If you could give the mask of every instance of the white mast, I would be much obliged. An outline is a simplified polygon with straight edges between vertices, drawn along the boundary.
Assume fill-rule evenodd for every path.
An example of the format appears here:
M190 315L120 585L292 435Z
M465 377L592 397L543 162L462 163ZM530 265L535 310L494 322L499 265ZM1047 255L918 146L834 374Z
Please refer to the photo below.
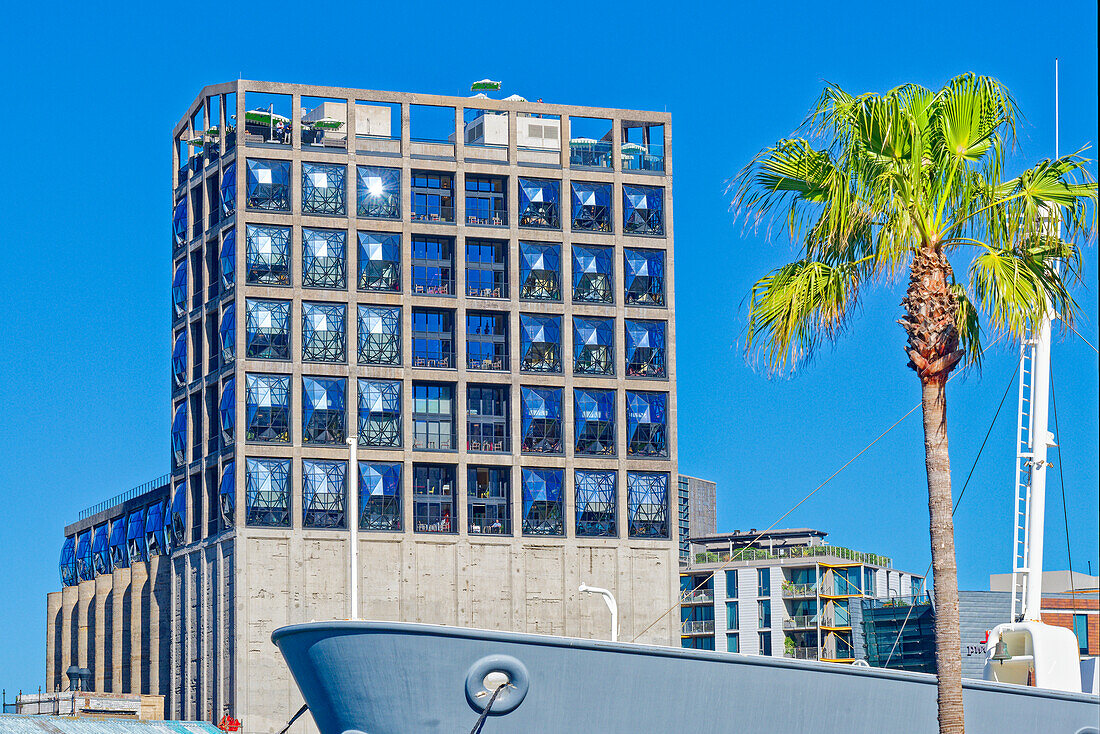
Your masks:
M358 487L359 473L357 454L357 445L358 437L357 433L347 439L349 451L347 515L350 533L349 572L349 619L358 620L358 529L360 512L358 507L359 501L359 491Z

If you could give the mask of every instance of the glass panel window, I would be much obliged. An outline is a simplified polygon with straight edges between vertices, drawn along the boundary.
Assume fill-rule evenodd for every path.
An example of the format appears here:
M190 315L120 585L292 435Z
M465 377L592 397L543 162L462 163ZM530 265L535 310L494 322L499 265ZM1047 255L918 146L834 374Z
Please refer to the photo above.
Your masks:
M520 298L526 300L544 300L557 301L561 300L561 259L560 246L556 244L529 242L520 241Z
M232 444L235 438L235 423L236 409L235 386L235 377L231 376L223 383L219 406L219 424L223 441L227 445Z
M467 389L467 450L478 452L510 452L510 437L509 386L469 385Z
M613 303L612 247L574 245L572 249L573 255L573 298L574 302Z
M402 479L402 465L398 463L359 461L360 476L359 487L360 530L398 531L402 529L401 489Z
M236 500L235 477L235 461L229 461L224 466L219 486L219 508L221 517L226 527L233 527L235 523L235 506Z
M246 358L290 360L290 330L289 325L290 303L285 301L246 299L247 322L246 335Z
M129 561L128 546L126 540L127 518L123 516L116 519L112 522L111 533L109 540L109 549L112 565L116 569L129 567ZM75 546L69 545L74 539L70 537L66 542L70 556L69 560L72 565L70 570L72 574L72 584L69 584L63 577L63 585L72 585L76 583L75 576ZM162 504L160 513L164 514L164 505Z
M623 232L629 234L656 235L664 235L663 204L663 189L654 187L623 185Z
M344 445L346 438L346 414L345 393L346 387L344 378L302 377L303 395L302 414L303 444L329 444Z
M468 471L467 493L468 505L467 511L468 529L469 534L492 534L507 535L511 534L511 515L510 466L469 466Z
M771 628L771 602L767 599L758 601L759 610L758 621L758 626L761 628Z
M230 164L224 169L220 186L220 202L223 218L231 217L235 212L236 200L236 172L237 168L235 164Z
M455 518L454 496L455 492L455 469L454 465L413 464L413 480L414 528L416 532L439 533L449 533L454 532L453 518Z
M562 389L522 386L521 391L522 415L521 414L522 448L523 453L561 453L563 448L562 435Z
M187 435L187 404L185 400L179 404L175 410L171 427L171 443L173 467L181 467L186 461Z
M320 528L341 529L346 528L347 466L346 461L326 461L306 459L302 461L302 486L303 528Z
M281 160L249 159L246 163L248 174L246 203L249 208L269 211L290 212L290 162Z
M522 531L524 535L564 536L563 487L563 471L559 469L537 468L524 468L521 473L523 497L523 508Z
M176 337L172 353L171 362L175 387L181 387L187 383L187 334L185 330L181 330Z
M455 367L454 358L453 311L423 309L413 309L413 331L412 335L413 349L413 365L417 367L450 368Z
M173 213L173 236L176 247L181 247L187 241L187 205L186 198L182 198L175 206Z
M223 311L219 328L219 337L223 364L228 364L235 360L235 308L232 304Z
M664 321L650 321L627 319L625 325L626 371L627 377L667 378L665 339L666 325Z
M601 455L615 455L615 390L574 389L575 403L574 411L575 419L575 450L576 454Z
M614 320L609 318L588 318L574 317L574 374L614 375Z
M358 266L358 289L364 291L400 292L401 255L400 234L359 231L358 236L359 245Z
M175 485L174 492L169 514L169 544L171 548L178 548L186 544L187 489L184 482L180 482ZM136 557L130 555L130 561L135 562L143 560L140 556ZM131 515L131 522L134 516Z
M765 631L758 633L760 649L760 654L766 656L772 656L771 632Z
M75 537L69 536L64 542L60 559L59 567L61 582L63 586L76 586L78 582L75 543L76 543Z
M503 177L466 174L464 182L465 188L465 205L468 225L497 226L507 226L507 179Z
M343 289L347 287L347 232L342 230L302 228L302 284L306 287Z
M493 240L466 239L466 279L467 295L472 297L495 298L508 298L508 282L507 243Z
M611 232L611 185L607 184L583 182L572 182L572 230L578 231Z
M219 259L219 263L221 274L221 282L223 290L227 290L235 285L236 260L235 249L235 228L231 228L224 233Z
M739 633L727 633L727 652L740 653L739 637Z
M302 212L306 214L339 215L347 215L346 199L346 169L344 165L302 162Z
M165 504L160 501L147 507L146 511L145 532L145 550L147 558L164 555L167 549L167 538L165 524Z
M728 570L725 572L726 582L726 594L727 598L737 598L738 594L738 579L736 570Z
M758 588L757 595L760 597L770 597L771 593L770 588L770 568L762 568L758 570Z
M246 440L250 442L270 442L289 443L290 407L290 375L269 375L249 373L246 377L247 386L246 407Z
M186 313L187 309L187 265L186 260L181 260L176 267L173 277L171 293L175 316L179 317Z
M250 283L283 286L290 285L290 227L247 224L246 229L246 281Z
M358 359L360 364L389 365L401 365L400 312L399 307L369 306L359 305L358 310Z
M290 459L274 459L246 458L246 525L253 526L289 527Z
M666 424L666 410L667 394L655 392L639 392L627 391L627 426L628 454L636 456L659 457L668 457Z
M734 630L739 629L738 601L731 601L726 602L727 618L727 629Z
M615 471L574 470L576 513L576 535L587 537L617 537L616 516L617 512L616 475Z
M473 370L509 370L508 351L508 336L507 313L476 311L467 311L466 337L467 367Z
M401 188L401 169L372 166L357 166L357 213L361 218L398 219L402 216L400 210Z
M520 177L519 182L519 227L560 229L560 182L556 180L526 178Z
M128 553L131 560L135 562L148 560L146 545L144 541L145 513L141 508L130 513L127 525L127 539Z
M413 171L411 195L412 208L411 217L412 221L454 222L453 189L453 174L427 171Z
M110 561L108 546L108 524L104 524L95 529L91 548L93 571L97 575L109 573L113 570Z
M628 505L629 533L630 537L651 538L669 538L668 507L668 474L651 472L628 472Z
M455 450L454 394L454 385L431 383L413 383L413 396L414 448L422 450L432 450L451 451Z
M1089 645L1088 616L1084 614L1073 614L1073 630L1078 642L1079 654L1083 656L1089 655Z
M346 305L303 302L302 307L302 359L308 361L333 362L344 362L346 358Z
M400 447L402 443L401 416L401 383L397 381L358 379L358 386L358 438L360 446L385 447Z
M454 263L453 240L449 238L432 237L421 235L412 235L412 276L413 292L418 293L440 295L454 295Z
M561 373L561 317L530 314L520 314L521 365L521 371Z
M625 300L628 305L665 306L664 261L664 250L644 250L627 248L624 252L624 268Z

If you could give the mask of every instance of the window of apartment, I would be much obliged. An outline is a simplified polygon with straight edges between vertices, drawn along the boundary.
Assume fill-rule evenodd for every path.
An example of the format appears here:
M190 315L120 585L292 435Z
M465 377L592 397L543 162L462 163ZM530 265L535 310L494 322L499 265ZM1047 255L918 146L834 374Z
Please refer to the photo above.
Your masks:
M236 315L234 303L230 303L228 307L223 310L221 317L219 328L219 339L221 351L221 357L223 364L229 364L235 360L235 334L236 334L235 323Z
M359 461L360 478L359 485L360 499L360 530L401 531L402 506L401 502L402 464L397 462L373 462Z
M511 515L510 466L470 466L468 470L467 493L468 507L467 511L468 529L469 534L488 534L511 535Z
M623 185L623 230L626 234L649 235L660 236L664 234L663 205L663 189L654 187Z
M770 568L760 568L758 571L758 586L757 597L770 597L771 593L770 584Z
M668 505L668 474L656 472L627 472L628 494L628 520L630 537L649 538L669 538Z
M413 464L413 482L414 528L416 532L435 533L454 533L455 508L454 501L455 476L456 470L454 465L424 464Z
M665 343L666 324L662 321L651 321L628 319L625 322L626 377L667 378L667 366Z
M412 221L454 222L453 187L453 174L428 171L413 171L411 194L412 208L411 217Z
M358 383L358 441L361 446L397 448L402 445L401 410L401 385L400 381L374 380L359 378Z
M302 228L302 283L304 287L343 289L347 287L347 232L342 230Z
M249 442L266 442L289 443L290 439L289 432L291 408L290 403L290 376L247 373L246 378L246 417L245 440Z
M183 387L187 382L187 336L186 331L180 330L177 334L174 343L171 360L172 370L175 387Z
M560 181L554 180L527 178L520 177L519 182L519 226L527 228L539 228L560 229Z
M207 287L207 299L210 300L216 299L220 294L221 290L220 253L220 245L218 236L215 232L212 239L206 241L205 248L206 279Z
M605 232L610 233L612 229L611 218L611 185L607 184L588 182L572 182L572 220L571 227L573 231Z
M303 392L302 417L303 444L326 444L343 445L346 440L346 378L312 377L303 376L302 381Z
M231 376L221 384L221 394L217 406L217 414L208 418L217 420L216 427L220 430L220 437L224 446L231 446L235 439L235 422L236 410L235 377ZM211 442L213 446L208 453L214 451L218 448L217 441L219 434L212 424Z
M228 290L234 286L236 281L235 273L236 271L236 242L235 228L229 228L223 236L221 248L219 255L219 265L221 277L221 284L222 290Z
M453 310L414 309L412 314L413 328L412 338L413 348L413 367L454 368L454 347Z
M454 396L454 386L450 384L428 383L413 383L413 398L414 448L422 450L451 451L455 450Z
M401 169L373 166L357 166L357 213L360 218L400 219Z
M507 242L491 240L466 239L466 279L467 295L472 297L495 298L508 298L508 288Z
M191 207L192 237L197 237L201 236L204 230L203 208L204 202L203 188L201 184L191 189L190 196Z
M358 231L359 248L358 261L358 289L364 291L399 292L401 288L400 284L401 262L401 236L398 234Z
M763 629L764 628L771 628L771 601L768 599L762 599L758 601L758 627Z
M246 358L285 360L290 360L290 301L246 299Z
M347 480L347 461L317 460L304 459L302 463L302 493L303 527L308 528L341 529L346 528Z
M867 596L875 596L875 571L873 568L864 566L863 594Z
M524 535L535 535L564 536L563 487L563 471L559 469L535 468L523 468L521 472L523 504L522 531Z
M617 511L616 480L616 471L575 470L574 476L576 511L576 535L587 537L617 537L616 515Z
M738 597L738 570L725 570L726 588L726 598L735 599Z
M520 298L524 300L538 300L561 301L561 254L560 245L547 243L527 242L520 241L519 245L520 255Z
M759 640L760 654L766 656L772 656L771 631L763 631L758 633Z
M176 248L181 248L187 240L187 205L186 198L182 198L176 204L173 210L173 214L172 227L174 244Z
M218 491L218 506L224 527L233 527L236 522L235 512L236 508L235 471L235 461L230 460L224 464ZM166 548L165 542L161 541L161 548Z
M628 305L647 306L665 306L664 250L647 250L626 248L624 252L624 270L625 300Z
M521 386L521 413L522 449L522 453L540 453L561 454L563 445L562 438L562 389L527 386Z
M529 314L520 314L521 367L521 371L561 373L561 316L556 316Z
M651 457L668 457L666 424L667 416L666 412L667 394L660 392L644 392L628 391L626 395L627 407L627 451L629 455Z
M467 430L468 450L478 452L510 452L510 432L509 387L505 385L471 385L467 389Z
M203 282L204 274L204 270L201 250L194 250L190 255L192 288L191 307L194 309L202 306L204 299Z
M507 226L507 177L477 175L467 174L464 179L467 225L492 226Z
M574 245L572 249L573 264L572 268L573 288L573 302L613 303L613 275L612 270L613 250L609 247Z
M289 527L290 467L290 459L247 458L245 475L246 479L246 526L256 526Z
M346 193L346 180L347 170L345 165L306 162L302 161L302 212L306 214L344 216L347 212Z
M574 389L575 449L576 454L601 455L615 455L615 390Z
M235 213L237 187L236 174L237 168L236 163L231 163L225 167L220 184L219 193L220 212L223 219L230 217Z
M738 630L739 626L738 601L727 601L726 606L727 621L726 625L728 630Z
M1080 655L1089 655L1088 615L1082 614L1073 614L1073 631L1077 638Z
M740 653L739 634L735 632L733 633L727 633L726 638L727 652Z
M454 281L454 254L453 239L420 235L412 235L412 276L413 292L437 295L451 295L455 294Z
M267 211L290 212L290 162L281 160L248 159L246 163L247 169L247 181L246 204L249 209Z
M341 363L346 361L346 305L342 304L302 302L302 357L304 361L328 362Z
M359 305L358 310L358 360L360 364L387 365L401 365L400 307L370 306Z
M585 318L573 316L574 374L599 375L615 375L614 349L614 320L609 318Z
M466 336L467 368L474 370L505 370L509 369L507 314L498 312L474 311L467 311Z

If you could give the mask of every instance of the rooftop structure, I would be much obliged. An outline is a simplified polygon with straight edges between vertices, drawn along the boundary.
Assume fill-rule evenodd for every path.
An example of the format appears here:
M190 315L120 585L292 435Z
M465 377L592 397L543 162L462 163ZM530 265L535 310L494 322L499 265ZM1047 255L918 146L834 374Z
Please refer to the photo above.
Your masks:
M678 509L680 562L685 563L690 560L690 537L705 536L716 534L716 482L680 474L678 478Z

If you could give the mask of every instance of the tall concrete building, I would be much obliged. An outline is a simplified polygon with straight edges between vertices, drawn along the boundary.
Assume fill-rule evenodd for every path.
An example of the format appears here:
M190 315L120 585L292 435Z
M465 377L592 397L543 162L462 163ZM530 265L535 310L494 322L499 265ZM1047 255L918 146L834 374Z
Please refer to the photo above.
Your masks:
M716 501L716 483L712 481L679 474L677 483L678 525L680 561L682 564L690 562L690 538L709 536L717 534Z
M156 679L173 718L215 720L230 712L250 731L276 731L299 705L297 691L269 637L272 630L287 623L348 616L348 489L358 484L360 617L607 638L611 625L602 601L576 591L582 582L611 589L619 600L620 634L629 640L676 603L678 584L678 527L671 516L670 490L677 476L671 135L669 114L500 100L239 81L204 88L173 131L171 470L167 502L149 499L145 518L159 506L167 550L145 547L139 564L158 568L163 671ZM81 573L85 551L129 514L111 505L90 527L72 527L61 568L70 586L49 601L60 631L48 664L54 681L71 659L91 660L73 640L95 635L101 617L88 618L105 571ZM643 642L677 644L676 621L665 617L640 636ZM349 466L349 436L357 442L358 466Z

